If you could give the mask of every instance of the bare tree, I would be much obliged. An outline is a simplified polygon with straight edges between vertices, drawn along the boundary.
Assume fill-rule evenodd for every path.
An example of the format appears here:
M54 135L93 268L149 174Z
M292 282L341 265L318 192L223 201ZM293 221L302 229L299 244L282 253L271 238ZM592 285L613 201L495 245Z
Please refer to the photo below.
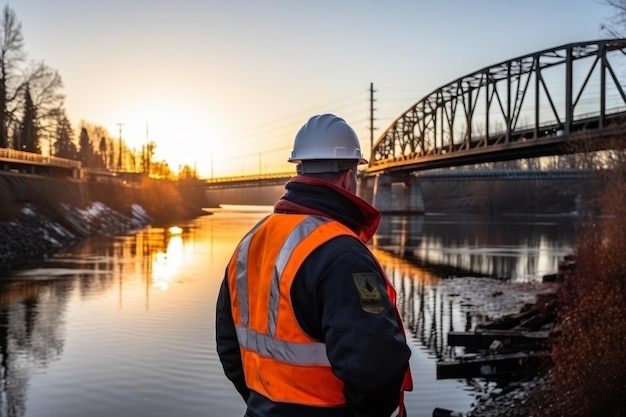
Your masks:
M24 112L27 106L26 97L31 100L37 119L33 122L38 131L50 135L63 103L64 96L59 92L63 85L60 75L42 62L33 62L28 69L23 66L26 56L24 49L24 41L21 24L18 20L14 12L7 4L3 9L0 18L0 148L9 146L9 138L14 138L20 134L21 125L25 116ZM37 136L35 142L40 141Z
M41 131L50 133L58 117L59 111L63 107L64 95L59 92L63 87L62 79L56 70L52 69L42 62L32 64L26 75L24 82L19 88L22 89L25 84L29 86L33 102L37 115L37 124Z
M147 173L147 175L151 175L152 171L152 166L154 158L156 147L156 143L152 141L148 142L143 148L142 157L142 168L143 172Z
M613 15L607 23L601 25L601 29L607 33L612 37L619 38L626 36L626 0L603 0L603 3L607 5L613 9L615 13Z
M9 120L8 103L12 102L19 93L18 88L13 88L16 81L17 74L17 70L25 57L23 50L24 43L21 24L17 19L14 11L6 4L0 17L0 148L4 148L8 147L8 124Z

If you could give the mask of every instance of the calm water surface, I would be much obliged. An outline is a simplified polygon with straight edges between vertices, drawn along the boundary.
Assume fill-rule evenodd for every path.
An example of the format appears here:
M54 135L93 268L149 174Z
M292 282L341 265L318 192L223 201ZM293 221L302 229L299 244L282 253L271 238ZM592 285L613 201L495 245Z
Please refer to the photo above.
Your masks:
M92 239L36 269L16 272L0 280L0 350L2 354L0 389L0 416L56 417L96 416L243 416L244 404L225 378L215 352L214 333L214 307L223 271L238 241L248 229L267 213L267 208L253 211L222 210L182 225L182 233L153 227L126 237ZM447 331L469 329L479 321L518 308L531 297L542 275L556 271L558 260L570 252L574 233L571 219L517 219L483 220L442 216L385 217L374 241L374 249L397 289L401 308L413 353L411 362L416 388L407 398L409 416L430 416L435 407L466 412L480 387L480 381L436 380L436 359L455 353L445 343ZM509 277L507 282L486 277Z

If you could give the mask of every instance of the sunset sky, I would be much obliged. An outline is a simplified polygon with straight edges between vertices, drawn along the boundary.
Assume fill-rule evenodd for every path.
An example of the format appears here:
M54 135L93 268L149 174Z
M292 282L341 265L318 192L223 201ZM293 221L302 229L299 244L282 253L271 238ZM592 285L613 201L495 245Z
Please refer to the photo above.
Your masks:
M202 177L264 173L290 170L295 168L286 162L295 132L313 114L332 112L347 119L359 134L366 155L370 149L369 112L370 83L374 84L376 138L399 116L421 98L442 85L484 67L525 54L569 43L606 38L600 24L609 23L614 10L599 0L387 0L246 0L181 0L173 1L135 0L15 0L9 3L21 24L29 60L43 61L63 77L66 110L76 131L81 120L106 127L112 137L118 138L120 125L123 140L132 148L139 149L148 139L157 143L156 159L166 160L175 172L183 163L195 167Z

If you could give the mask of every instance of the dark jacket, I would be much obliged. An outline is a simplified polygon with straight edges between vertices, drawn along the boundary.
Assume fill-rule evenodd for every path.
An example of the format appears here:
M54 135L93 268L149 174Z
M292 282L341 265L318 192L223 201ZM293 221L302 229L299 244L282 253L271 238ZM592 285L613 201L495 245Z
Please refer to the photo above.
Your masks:
M248 405L247 414L251 417L335 417L388 417L398 405L399 392L408 364L410 350L397 323L393 307L385 297L385 310L379 315L363 311L352 276L356 272L376 273L379 277L378 287L381 293L386 294L384 280L370 251L353 237L340 236L322 245L307 258L298 272L291 289L295 314L303 330L312 337L326 343L328 356L334 372L345 383L344 392L348 408L320 408L274 402L246 388L230 305L230 296L224 279L217 302L216 327L217 350L226 375L233 383ZM378 225L380 214L366 202L326 182L305 177L295 177L286 186L287 192L275 206L275 212L321 214L339 221L353 229L365 241L370 239Z

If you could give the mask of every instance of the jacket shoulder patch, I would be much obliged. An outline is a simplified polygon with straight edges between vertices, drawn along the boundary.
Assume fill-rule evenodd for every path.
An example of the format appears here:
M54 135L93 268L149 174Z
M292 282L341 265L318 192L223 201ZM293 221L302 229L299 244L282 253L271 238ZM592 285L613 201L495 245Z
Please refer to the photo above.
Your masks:
M359 295L361 308L365 312L375 314L379 314L385 310L385 304L382 295L376 282L379 280L379 275L375 273L353 273L352 276L353 280Z

